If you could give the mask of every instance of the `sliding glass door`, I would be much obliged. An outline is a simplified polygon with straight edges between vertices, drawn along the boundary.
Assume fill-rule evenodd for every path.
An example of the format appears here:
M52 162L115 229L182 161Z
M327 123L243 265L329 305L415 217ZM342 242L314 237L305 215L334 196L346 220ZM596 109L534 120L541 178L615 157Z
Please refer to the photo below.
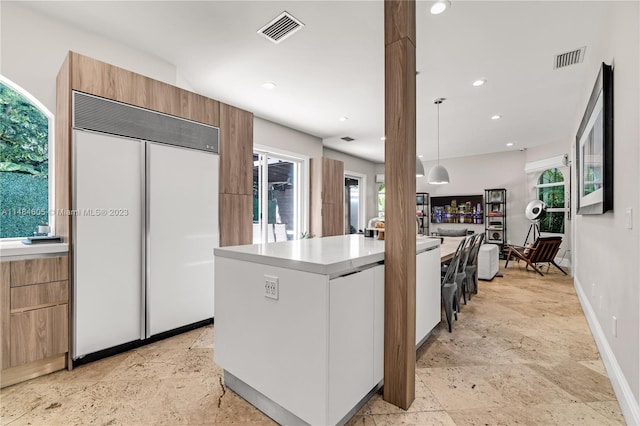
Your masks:
M299 238L300 234L301 202L301 160L266 152L256 151L253 156L253 244L285 241Z

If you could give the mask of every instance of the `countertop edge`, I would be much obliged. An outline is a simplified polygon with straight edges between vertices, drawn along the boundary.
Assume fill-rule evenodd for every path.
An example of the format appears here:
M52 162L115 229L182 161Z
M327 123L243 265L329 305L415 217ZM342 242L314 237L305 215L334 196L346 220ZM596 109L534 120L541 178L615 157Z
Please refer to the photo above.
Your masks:
M11 241L0 241L0 259L7 261L14 260L18 260L17 257L57 254L67 254L69 250L69 245L66 243L43 243L30 245L22 244L21 240L19 241L13 240Z

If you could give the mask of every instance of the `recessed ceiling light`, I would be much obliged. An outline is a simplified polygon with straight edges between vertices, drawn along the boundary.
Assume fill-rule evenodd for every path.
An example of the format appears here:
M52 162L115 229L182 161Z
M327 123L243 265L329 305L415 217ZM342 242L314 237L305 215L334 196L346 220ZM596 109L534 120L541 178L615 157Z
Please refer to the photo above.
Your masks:
M277 87L277 85L275 83L271 82L264 82L262 85L262 87L266 89L271 90Z
M506 143L506 146L510 147L514 145L514 143L510 142L511 143Z
M490 119L495 120L497 120L503 117L501 116L503 115L499 115L497 114L490 117L492 118Z
M479 80L475 80L472 84L474 87L478 87L483 85L488 81L485 79L477 79Z
M348 117L344 116L343 116L339 118L340 119L338 120L343 122L348 120Z
M384 136L379 139L382 141L386 141L386 137Z
M418 155L419 158L423 158L425 156L421 155Z
M451 4L449 0L437 0L431 7L430 12L435 15L443 13Z

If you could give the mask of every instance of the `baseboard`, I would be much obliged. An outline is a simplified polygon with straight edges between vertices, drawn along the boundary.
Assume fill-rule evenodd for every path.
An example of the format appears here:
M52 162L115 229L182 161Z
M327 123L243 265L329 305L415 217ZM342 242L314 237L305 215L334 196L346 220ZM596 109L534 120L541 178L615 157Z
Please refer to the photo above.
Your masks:
M592 307L577 277L574 277L574 286L598 348L622 412L625 419L628 425L640 425L640 405L635 398L631 389L618 363L614 353L607 340L602 328Z

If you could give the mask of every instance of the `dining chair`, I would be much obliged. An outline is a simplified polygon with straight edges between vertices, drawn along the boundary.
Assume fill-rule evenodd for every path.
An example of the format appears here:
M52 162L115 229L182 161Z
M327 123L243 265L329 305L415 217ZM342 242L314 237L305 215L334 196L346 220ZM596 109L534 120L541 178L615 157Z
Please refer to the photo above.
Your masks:
M466 268L471 250L473 247L477 234L475 234L466 238L466 243L461 254L461 257L458 263L456 274L456 281L458 288L458 302L461 296L465 305L467 304L467 295L469 295L469 301L470 299L469 286L466 277Z
M469 299L471 299L471 293L477 294L478 288L478 277L477 273L478 267L477 268L478 256L479 250L483 242L485 235L486 234L482 233L477 235L477 237L471 249L465 270L466 274L466 281L469 291Z
M458 266L465 244L466 238L461 240L452 258L449 266L442 277L441 284L441 289L442 301L448 326L449 332L452 332L452 322L454 315L456 320L459 309L458 286L456 277L457 275Z

